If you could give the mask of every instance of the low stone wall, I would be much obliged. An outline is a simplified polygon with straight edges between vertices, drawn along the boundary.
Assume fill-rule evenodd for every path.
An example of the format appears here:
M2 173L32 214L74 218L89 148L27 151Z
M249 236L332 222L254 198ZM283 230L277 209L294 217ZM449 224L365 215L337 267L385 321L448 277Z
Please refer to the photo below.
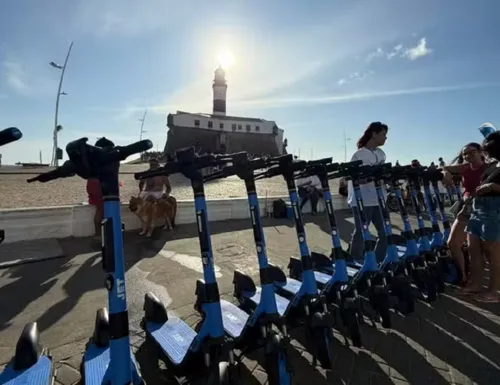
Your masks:
M87 205L78 205L76 206L64 206L0 210L0 228L5 230L5 243L52 238L81 237L93 235L94 229L93 223L94 207ZM249 218L248 202L246 198L229 198L231 199L213 200L207 201L209 221L218 221ZM178 209L176 223L181 225L195 222L194 200L183 200L178 202ZM122 203L122 220L127 230L140 229L140 222L136 216L128 210L128 204ZM281 198L288 201L288 197L270 197L259 199L260 210L263 217L267 212L272 210L272 202L276 199ZM336 209L347 209L346 200L339 197L334 197L334 205ZM321 200L317 206L320 211L324 210L324 205ZM310 206L308 202L304 208L304 212L310 212Z

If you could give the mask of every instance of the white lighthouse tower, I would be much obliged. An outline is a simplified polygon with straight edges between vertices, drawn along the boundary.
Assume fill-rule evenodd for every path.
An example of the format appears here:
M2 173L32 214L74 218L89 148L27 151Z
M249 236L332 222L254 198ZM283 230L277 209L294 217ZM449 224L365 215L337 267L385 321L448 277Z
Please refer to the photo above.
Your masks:
M225 70L220 66L216 69L215 73L213 85L213 115L226 116L226 103L227 85L225 77Z

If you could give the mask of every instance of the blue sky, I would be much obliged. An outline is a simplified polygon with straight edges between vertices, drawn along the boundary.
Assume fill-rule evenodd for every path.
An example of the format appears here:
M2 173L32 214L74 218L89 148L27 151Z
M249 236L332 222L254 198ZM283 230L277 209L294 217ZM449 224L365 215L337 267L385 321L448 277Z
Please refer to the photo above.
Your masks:
M59 72L47 64L52 61L62 64L70 41L74 43L64 82L59 121L65 127L59 139L63 148L68 141L84 136L92 139L104 135L121 145L139 139L140 116L149 108L145 127L156 148L162 149L166 139L166 113L180 109L196 112L211 112L211 83L219 52L229 50L236 60L228 71L228 114L274 119L285 131L290 150L305 158L329 156L344 160L343 131L348 135L347 153L355 152L355 142L370 121L379 120L388 124L390 129L385 149L389 160L406 162L416 157L427 163L442 156L449 160L466 142L482 140L476 128L486 121L500 126L498 95L500 91L500 22L500 2L489 0L464 1L318 0L313 2L284 0L192 0L179 1L167 0L3 0L0 16L0 127L17 126L25 133L21 142L1 148L4 163L38 160L38 151L42 150L45 162L50 158L55 101Z

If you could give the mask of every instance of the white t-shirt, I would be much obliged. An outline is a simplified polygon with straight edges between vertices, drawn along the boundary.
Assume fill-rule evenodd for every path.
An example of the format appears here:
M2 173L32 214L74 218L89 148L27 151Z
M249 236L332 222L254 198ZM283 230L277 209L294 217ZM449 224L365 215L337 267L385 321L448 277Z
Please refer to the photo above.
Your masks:
M351 161L361 160L364 165L374 165L386 163L386 154L379 148L372 150L365 148L361 148L352 156ZM369 207L378 206L378 200L376 190L373 182L360 185L364 206ZM352 181L348 181L348 205L352 207L357 205L353 190ZM383 185L384 196L386 196L386 192L385 185Z

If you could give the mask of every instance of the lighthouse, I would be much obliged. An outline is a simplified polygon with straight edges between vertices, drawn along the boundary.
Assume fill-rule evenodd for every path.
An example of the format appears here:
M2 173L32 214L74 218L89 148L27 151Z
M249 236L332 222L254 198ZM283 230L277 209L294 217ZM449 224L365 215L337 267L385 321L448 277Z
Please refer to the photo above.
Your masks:
M226 103L227 85L225 77L225 70L220 66L215 70L215 74L213 84L213 115L226 116Z

